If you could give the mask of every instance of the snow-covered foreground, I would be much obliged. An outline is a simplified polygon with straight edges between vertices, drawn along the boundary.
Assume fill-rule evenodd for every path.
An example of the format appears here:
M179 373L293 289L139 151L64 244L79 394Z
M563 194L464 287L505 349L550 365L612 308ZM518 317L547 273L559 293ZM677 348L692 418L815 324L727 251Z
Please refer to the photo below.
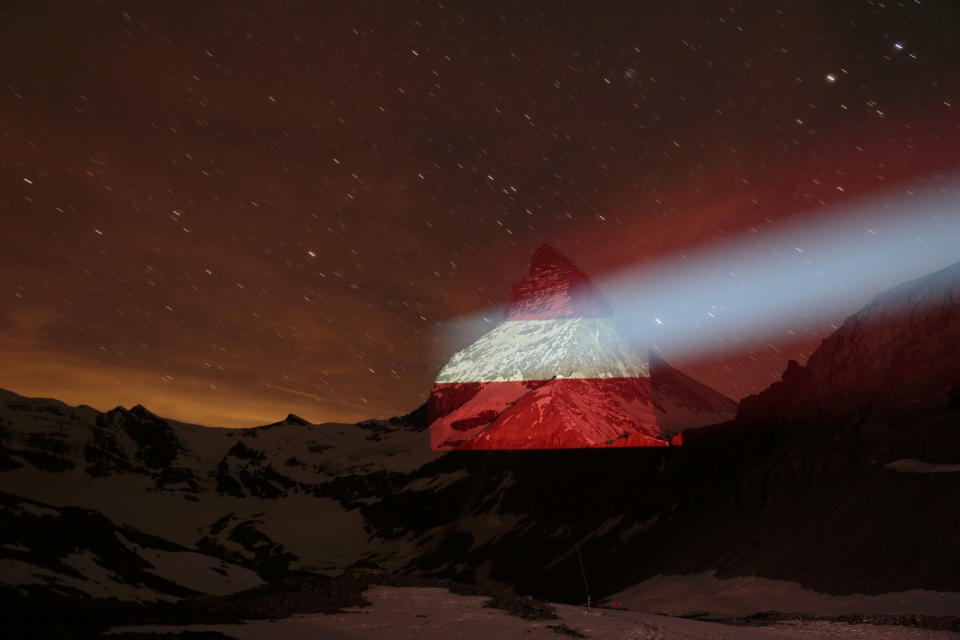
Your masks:
M822 617L857 615L893 616L901 615L960 616L960 593L917 590L872 595L858 594L839 596L829 595L806 589L795 583L752 576L718 579L712 571L689 575L657 576L636 585L612 597L631 609L674 616L692 616L717 619L743 617L767 611Z
M887 626L857 625L826 622L791 622L759 627L730 626L719 623L667 617L638 612L556 605L560 619L545 621L527 621L481 605L487 599L480 596L459 596L439 588L402 588L378 586L367 591L366 596L373 606L353 609L338 615L313 614L273 621L255 621L241 624L195 625L184 627L141 626L121 629L125 631L163 632L175 633L183 630L218 631L239 640L351 640L355 639L388 640L487 640L539 639L548 640L579 636L563 634L557 627L563 625L593 640L813 640L843 638L868 638L876 640L960 640L958 633Z

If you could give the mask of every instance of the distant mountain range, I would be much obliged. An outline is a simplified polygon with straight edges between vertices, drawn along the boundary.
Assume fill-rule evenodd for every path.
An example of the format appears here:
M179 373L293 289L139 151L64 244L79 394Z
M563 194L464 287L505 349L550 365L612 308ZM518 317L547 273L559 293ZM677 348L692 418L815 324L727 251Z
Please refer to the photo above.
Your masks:
M721 577L755 575L791 581L828 593L873 593L919 588L960 591L960 521L954 515L960 492L960 276L960 264L883 293L828 338L803 367L791 362L779 383L741 402L734 418L683 432L684 446L505 451L433 450L427 404L403 417L353 424L311 424L293 415L278 423L250 429L213 429L160 418L141 406L106 412L0 391L0 581L36 595L50 592L138 600L174 599L193 593L227 593L298 572L338 572L348 567L512 584L523 591L576 602L583 594L578 548L596 595L620 590L652 576L714 571ZM725 412L723 397L652 356L648 362L654 401L670 404L655 420L669 438L690 422L665 423L682 406L697 417Z

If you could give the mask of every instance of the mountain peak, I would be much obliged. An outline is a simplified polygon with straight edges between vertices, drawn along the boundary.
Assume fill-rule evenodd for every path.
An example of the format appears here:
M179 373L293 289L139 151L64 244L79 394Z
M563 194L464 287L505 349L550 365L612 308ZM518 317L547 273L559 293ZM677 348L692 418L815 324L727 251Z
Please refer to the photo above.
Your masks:
M574 271L581 277L586 277L572 262L557 249L547 244L543 244L535 251L531 257L529 265L529 270L531 274L538 272L539 270L553 268L562 268Z
M527 276L513 285L505 316L505 320L543 320L559 318L592 317L612 317L612 310L590 279L565 256L556 249L548 245L541 245L532 255Z
M141 404L137 404L132 407L129 411L133 414L139 417L146 419L155 420L160 420L159 416L158 416Z

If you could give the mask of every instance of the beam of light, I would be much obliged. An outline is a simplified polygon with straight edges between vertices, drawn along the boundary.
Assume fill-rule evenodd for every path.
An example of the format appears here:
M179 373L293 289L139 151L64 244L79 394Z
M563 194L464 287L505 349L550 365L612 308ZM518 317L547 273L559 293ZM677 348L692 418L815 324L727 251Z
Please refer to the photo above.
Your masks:
M955 182L950 187L888 195L833 208L813 222L798 221L748 233L698 251L611 275L600 283L617 312L620 330L634 344L656 348L674 357L699 357L723 350L728 344L754 344L796 334L804 325L840 321L882 291L960 261L960 193Z
M655 348L671 358L694 359L797 335L805 326L839 322L885 289L943 268L960 260L960 181L941 179L933 186L893 192L822 210L814 220L777 223L717 242L697 250L594 278L613 306L621 333L638 348ZM437 342L445 358L500 322L503 308L490 308L443 327Z

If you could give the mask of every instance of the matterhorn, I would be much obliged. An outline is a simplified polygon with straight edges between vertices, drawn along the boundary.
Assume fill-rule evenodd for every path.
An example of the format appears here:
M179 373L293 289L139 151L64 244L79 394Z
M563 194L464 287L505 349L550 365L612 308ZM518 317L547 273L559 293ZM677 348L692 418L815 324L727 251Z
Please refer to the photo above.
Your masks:
M653 351L643 356L633 350L616 329L612 308L589 278L555 248L544 245L533 254L528 275L513 286L502 323L451 358L438 375L428 405L432 447L437 450L503 450L664 446L682 444L682 430L725 421L734 416L735 402L672 368Z

